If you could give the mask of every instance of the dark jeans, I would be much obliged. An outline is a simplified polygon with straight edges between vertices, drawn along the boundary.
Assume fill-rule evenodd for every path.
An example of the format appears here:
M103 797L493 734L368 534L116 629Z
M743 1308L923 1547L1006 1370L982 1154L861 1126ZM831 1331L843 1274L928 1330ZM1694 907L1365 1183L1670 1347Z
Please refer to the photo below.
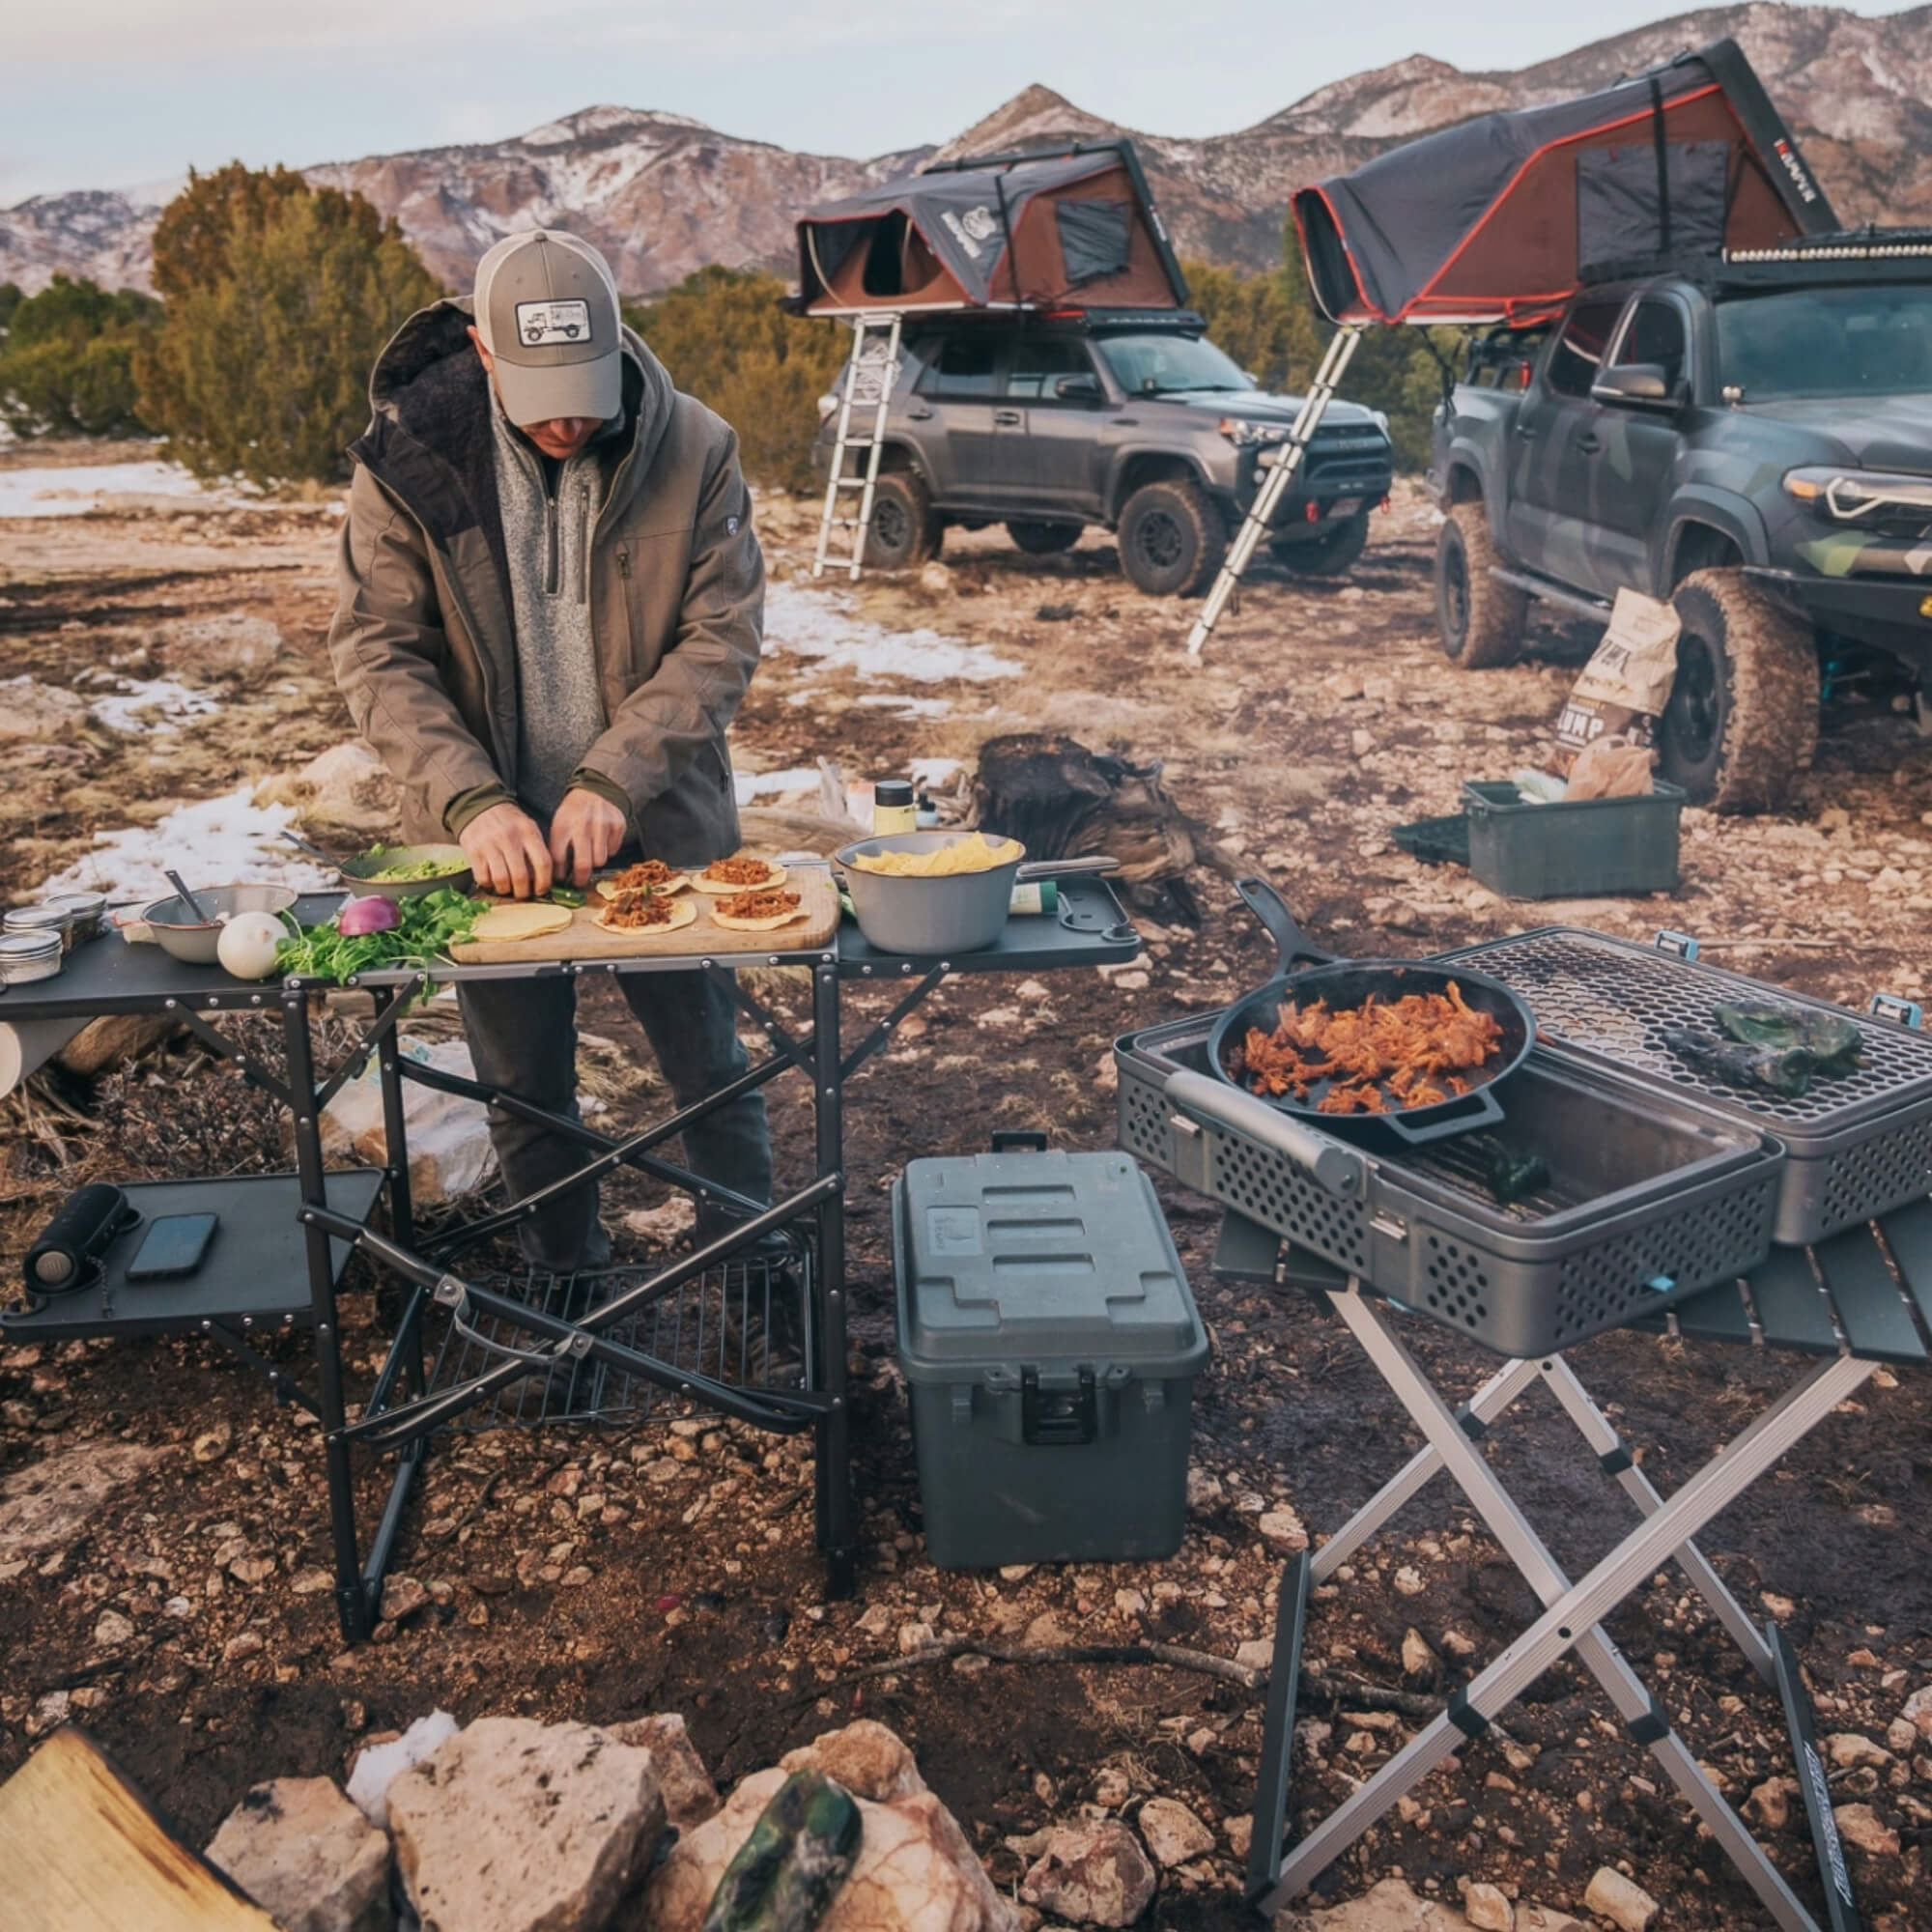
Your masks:
M577 1119L575 984L569 980L469 981L458 990L477 1079L554 1113ZM736 1033L736 1009L724 989L701 971L622 975L617 983L644 1031L680 1109L689 1106L746 1070L750 1060ZM687 1167L762 1205L771 1201L772 1160L763 1096L755 1091L706 1116L684 1134ZM608 1262L611 1244L597 1218L598 1187L588 1183L568 1192L518 1226L524 1255L532 1265L560 1272ZM492 1139L509 1196L514 1201L565 1176L588 1159L589 1151L564 1136L494 1107L489 1111Z

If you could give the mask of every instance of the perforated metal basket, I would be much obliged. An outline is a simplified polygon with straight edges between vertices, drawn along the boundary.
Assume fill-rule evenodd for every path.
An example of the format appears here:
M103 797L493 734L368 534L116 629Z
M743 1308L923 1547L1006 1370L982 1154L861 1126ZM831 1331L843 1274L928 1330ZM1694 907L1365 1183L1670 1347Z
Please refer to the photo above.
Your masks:
M1487 1188L1480 1145L1458 1139L1397 1154L1353 1146L1290 1120L1209 1073L1206 1050L1212 1013L1126 1037L1116 1044L1120 1144L1132 1153L1402 1301L1511 1356L1562 1349L1757 1265L1768 1253L1783 1158L1781 1142L1695 1106L1536 1049L1509 1084L1500 1137L1512 1148L1542 1154L1551 1170L1548 1187L1507 1207Z
M1788 1151L1773 1235L1778 1243L1807 1244L1920 1198L1932 1187L1932 1038L1918 1029L1846 1009L1655 947L1578 928L1546 927L1451 953L1504 980L1524 996L1536 1013L1540 1037L1568 1058L1638 1075L1663 1094L1680 1095L1745 1126L1777 1135ZM1725 1000L1767 998L1849 1018L1863 1035L1862 1066L1848 1076L1817 1082L1803 1097L1734 1088L1686 1064L1662 1039L1665 1027L1714 1028L1712 1008Z

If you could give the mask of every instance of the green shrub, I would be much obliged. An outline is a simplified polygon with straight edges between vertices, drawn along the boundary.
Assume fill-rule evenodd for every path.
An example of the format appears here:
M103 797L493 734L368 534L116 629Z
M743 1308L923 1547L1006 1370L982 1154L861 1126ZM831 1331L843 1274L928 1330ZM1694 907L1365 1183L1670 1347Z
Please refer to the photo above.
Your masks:
M17 437L121 435L142 433L132 365L137 347L155 332L160 304L136 291L106 292L91 282L56 275L43 292L26 298L11 285L0 291L0 419Z
M143 412L169 438L170 452L202 476L240 472L260 485L346 477L346 447L366 425L368 374L380 351L404 319L443 293L398 230L359 195L309 185L288 170L254 173L236 165L191 185L163 215L156 244L156 279L166 297L162 325L150 350L135 359Z
M698 398L738 432L743 467L752 481L808 491L813 487L809 449L818 427L817 398L833 389L849 351L851 335L841 326L791 316L778 306L787 288L779 277L757 270L707 267L650 303L626 308L627 319L665 364L677 387Z
M1299 391L1311 381L1334 330L1315 310L1308 293L1298 243L1291 223L1286 233L1283 268L1265 274L1248 275L1196 261L1183 265L1192 292L1192 304L1207 318L1208 336L1267 388ZM1398 471L1421 471L1429 460L1432 415L1441 393L1441 374L1430 348L1446 355L1460 341L1454 329L1371 327L1358 345L1340 387L1343 397L1388 414Z

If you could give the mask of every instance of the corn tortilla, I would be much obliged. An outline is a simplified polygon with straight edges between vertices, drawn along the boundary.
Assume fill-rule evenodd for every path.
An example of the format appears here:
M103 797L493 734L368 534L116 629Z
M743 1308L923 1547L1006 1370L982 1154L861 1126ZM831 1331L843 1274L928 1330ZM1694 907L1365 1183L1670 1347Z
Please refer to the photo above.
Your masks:
M690 882L696 891L714 896L734 896L746 892L774 890L783 885L787 876L787 867L771 861L759 861L767 867L768 876L754 884L730 883L706 879L701 870L691 874ZM734 858L749 859L754 855L734 855Z
M645 937L676 930L695 923L697 916L696 905L687 900L669 902L669 918L663 923L642 926L634 926L614 923L611 915L617 908L610 906L594 915L593 923L602 929L624 936ZM668 895L654 893L653 897L667 903Z
M474 942L506 943L537 938L562 930L571 924L574 916L571 908L554 905L510 903L494 906L477 919L469 937Z

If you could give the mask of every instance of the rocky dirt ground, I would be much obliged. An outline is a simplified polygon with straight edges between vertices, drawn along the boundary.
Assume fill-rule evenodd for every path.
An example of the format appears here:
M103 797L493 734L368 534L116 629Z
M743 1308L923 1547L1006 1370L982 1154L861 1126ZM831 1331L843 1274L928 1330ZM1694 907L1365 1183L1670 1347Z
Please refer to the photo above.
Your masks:
M1457 674L1432 642L1429 506L1405 487L1348 582L1255 581L1198 665L1179 653L1187 611L1133 593L1097 536L1060 559L1022 558L995 532L951 537L940 568L831 592L803 585L813 506L779 497L763 504L778 641L733 734L740 770L780 773L827 757L868 777L973 754L990 734L1046 726L1146 761L1205 832L1198 931L1165 910L1136 969L1026 984L953 981L851 1088L848 1123L863 1583L853 1602L824 1601L805 1452L725 1424L460 1435L440 1446L402 1535L390 1618L355 1653L336 1634L316 1432L207 1349L171 1341L0 1349L0 1774L65 1715L82 1719L200 1843L253 1779L344 1771L359 1745L430 1710L611 1720L678 1710L722 1783L858 1715L891 1723L1009 1890L1032 1833L1095 1804L1130 1819L1157 1793L1207 1820L1215 1843L1165 1872L1152 1915L1173 1927L1234 1926L1260 1734L1260 1696L1224 1679L1170 1667L897 1660L952 1639L1010 1647L1164 1641L1233 1660L1270 1633L1278 1567L1297 1529L1333 1527L1415 1446L1370 1368L1312 1305L1209 1280L1216 1210L1168 1186L1162 1192L1217 1349L1197 1392L1187 1542L1171 1563L958 1575L925 1560L902 1384L893 1362L885 1186L906 1157L982 1145L994 1126L1043 1124L1063 1146L1113 1145L1112 1037L1231 998L1272 964L1226 881L1240 867L1267 871L1317 934L1349 951L1425 952L1554 919L1644 936L1662 923L1698 933L1724 963L1833 998L1932 991L1932 758L1903 717L1834 717L1786 815L1750 823L1686 814L1684 888L1672 898L1516 906L1390 845L1392 824L1455 808L1460 781L1536 763L1587 639L1552 632L1520 668ZM73 695L70 704L0 686L0 893L18 899L110 832L295 766L348 735L323 659L335 518L328 503L223 508L174 499L0 525L0 673ZM1811 1676L1866 1915L1892 1932L1932 1922L1932 1598L1925 1376L1879 1378L1710 1530L1704 1544L1748 1607L1782 1619ZM1393 1877L1452 1905L1472 1884L1572 1912L1599 1865L1622 1866L1686 1929L1758 1926L1756 1903L1580 1670L1566 1664L1372 1833L1329 1876L1339 1897ZM1294 1794L1317 1817L1400 1746L1415 1713L1530 1619L1531 1595L1461 1501L1435 1490L1319 1598L1306 1660L1331 1689L1304 1707ZM268 1167L278 1158L272 1109L177 1041L122 1074L41 1074L0 1115L5 1265L77 1179ZM1612 1618L1612 1634L1816 1908L1776 1702L1671 1574ZM1790 1378L1788 1365L1735 1350L1612 1335L1575 1357L1666 1492ZM1563 1418L1532 1398L1492 1451L1567 1565L1583 1566L1628 1520L1622 1496L1578 1466ZM663 1099L628 1013L605 991L586 996L586 1083L622 1125ZM99 694L138 698L150 680L208 694L213 707L140 732L100 722ZM379 1360L390 1303L352 1276L346 1338L358 1375ZM1413 1329L1410 1346L1459 1390L1474 1387L1490 1361L1442 1332ZM782 1172L809 1168L810 1110L781 1092L773 1112ZM662 1199L634 1176L610 1188L612 1217ZM275 653L236 647L238 614L275 626Z

